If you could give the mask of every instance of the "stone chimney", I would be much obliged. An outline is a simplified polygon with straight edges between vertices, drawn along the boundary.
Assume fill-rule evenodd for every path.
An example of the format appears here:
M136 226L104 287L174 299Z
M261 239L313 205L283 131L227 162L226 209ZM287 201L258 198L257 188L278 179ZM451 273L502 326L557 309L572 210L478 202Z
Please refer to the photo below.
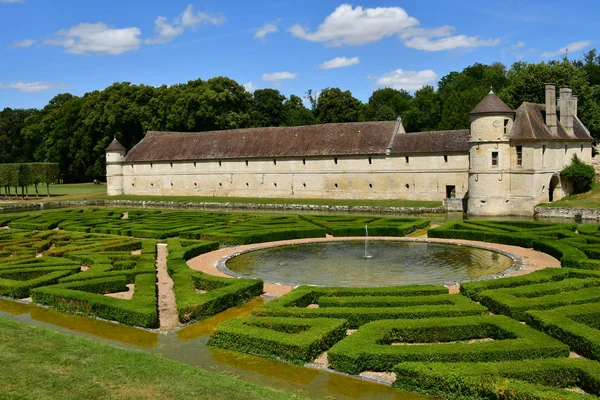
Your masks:
M572 115L575 117L579 116L578 115L578 97L576 96L572 96L572 107L571 105Z
M557 135L557 122L556 99L556 87L552 84L546 84L545 89L546 119L546 123L552 135Z
M560 87L560 121L567 134L571 136L574 134L573 129L573 121L572 98L572 89L568 87Z

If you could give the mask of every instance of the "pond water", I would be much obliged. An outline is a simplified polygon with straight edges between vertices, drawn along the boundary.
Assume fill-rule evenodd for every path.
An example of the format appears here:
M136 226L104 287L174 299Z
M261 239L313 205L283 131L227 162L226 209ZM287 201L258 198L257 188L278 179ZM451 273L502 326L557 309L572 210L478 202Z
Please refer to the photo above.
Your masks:
M505 255L489 250L467 246L435 243L416 242L382 241L369 242L367 251L370 258L365 258L365 242L355 241L325 242L274 247L248 252L227 260L226 267L235 274L264 280L268 282L277 282L295 285L299 284L352 287L367 287L424 284L441 284L451 282L463 282L486 277L503 272L513 266L513 259Z

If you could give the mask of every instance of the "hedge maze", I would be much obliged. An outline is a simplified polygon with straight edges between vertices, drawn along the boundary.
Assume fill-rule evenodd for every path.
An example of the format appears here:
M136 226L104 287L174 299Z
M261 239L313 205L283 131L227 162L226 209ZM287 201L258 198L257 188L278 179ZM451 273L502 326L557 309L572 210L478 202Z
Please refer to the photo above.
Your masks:
M364 371L395 372L395 387L451 398L582 399L600 395L600 349L600 232L597 226L527 222L468 221L447 223L430 231L430 236L485 241L533 248L560 258L564 268L542 270L528 275L461 284L461 294L448 294L446 287L433 285L377 288L343 288L301 287L254 310L252 317L228 322L217 328L210 345L297 362L306 361L295 353L272 351L292 343L307 343L305 333L316 329L314 324L321 324L321 343L325 343L327 329L324 320L343 321L349 330L334 345L326 344L329 368L355 375ZM347 217L310 216L302 218L325 228L328 233L351 232L344 225ZM267 325L275 321L281 326L265 328L260 321ZM303 321L312 321L302 330L297 330ZM572 351L585 358L572 358ZM360 223L368 223L367 216Z

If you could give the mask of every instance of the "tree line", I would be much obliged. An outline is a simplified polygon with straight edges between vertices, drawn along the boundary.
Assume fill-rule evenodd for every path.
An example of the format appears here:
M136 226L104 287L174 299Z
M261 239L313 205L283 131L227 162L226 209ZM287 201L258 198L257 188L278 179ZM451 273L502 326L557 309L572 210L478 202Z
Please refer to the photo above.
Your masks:
M58 182L60 173L58 163L5 163L0 165L0 188L4 188L5 195L9 198L12 194L11 188L15 187L14 195L18 197L18 189L21 188L21 197L29 196L28 187L33 185L36 193L36 197L39 197L38 184L45 184L47 196L50 196L50 185Z
M401 116L407 132L461 129L469 128L468 114L492 88L509 106L516 108L523 102L544 103L544 84L569 85L579 98L579 116L595 138L600 138L600 56L593 49L579 60L571 61L567 59L537 63L517 62L509 68L500 63L471 65L460 72L451 72L439 80L436 88L427 85L413 93L389 88L376 89L366 102L361 102L349 91L338 88L326 88L318 94L309 89L304 97L309 107L300 96L292 95L288 98L275 89L260 89L251 93L234 80L224 77L190 81L184 84L156 87L117 82L103 90L94 91L79 97L66 93L57 95L41 110L4 109L0 114L0 163L39 162L58 162L60 178L67 182L80 182L103 178L105 174L104 150L115 136L130 149L150 130L187 132L270 126L295 126L322 123L393 120Z

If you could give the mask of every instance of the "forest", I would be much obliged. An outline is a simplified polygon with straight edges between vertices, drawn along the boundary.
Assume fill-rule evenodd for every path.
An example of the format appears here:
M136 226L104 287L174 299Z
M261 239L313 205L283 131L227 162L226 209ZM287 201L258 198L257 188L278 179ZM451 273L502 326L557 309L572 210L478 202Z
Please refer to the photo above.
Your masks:
M500 63L470 65L460 72L451 72L439 80L436 88L427 85L413 93L383 87L374 91L367 102L360 102L350 91L332 87L317 93L310 89L300 96L292 95L288 98L275 89L260 89L250 93L241 85L228 77L217 77L206 80L199 79L176 85L156 87L123 82L79 96L66 93L55 95L43 109L5 109L0 112L0 163L58 163L60 179L67 183L105 180L104 150L115 136L129 149L140 141L148 130L189 132L271 126L294 126L327 123L402 119L407 132L461 129L469 128L469 113L492 88L510 107L516 108L523 102L544 103L544 84L568 85L579 98L579 117L596 139L600 139L600 57L594 48L577 61L566 59L537 63L516 62L509 68Z

